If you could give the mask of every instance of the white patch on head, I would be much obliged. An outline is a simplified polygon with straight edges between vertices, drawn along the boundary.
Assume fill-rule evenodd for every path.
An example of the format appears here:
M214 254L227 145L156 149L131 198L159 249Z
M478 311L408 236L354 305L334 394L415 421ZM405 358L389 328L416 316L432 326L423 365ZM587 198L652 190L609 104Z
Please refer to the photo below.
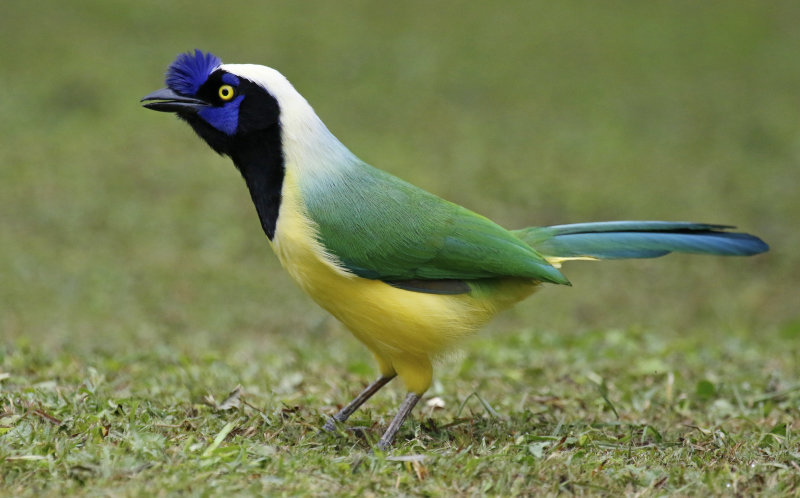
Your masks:
M287 169L297 169L301 174L297 176L304 182L328 182L335 181L339 174L359 161L326 127L303 96L298 93L289 81L276 70L266 66L250 64L224 64L219 68L261 86L276 99L280 108L280 119L284 157Z

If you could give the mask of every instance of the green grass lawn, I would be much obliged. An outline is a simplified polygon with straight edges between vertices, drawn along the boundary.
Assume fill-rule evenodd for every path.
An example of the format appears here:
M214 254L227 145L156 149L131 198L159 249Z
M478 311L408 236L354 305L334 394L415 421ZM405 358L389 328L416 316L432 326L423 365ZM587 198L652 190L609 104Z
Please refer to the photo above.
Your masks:
M800 313L798 309L800 188L800 8L796 2L546 2L474 3L284 2L254 6L237 2L42 2L4 4L0 30L4 91L0 109L0 495L375 495L678 494L800 495ZM240 177L227 160L216 156L181 123L139 108L138 99L162 85L163 71L176 54L196 47L212 51L225 61L265 63L286 73L337 136L364 160L512 227L613 219L662 219L734 224L769 241L772 252L750 259L673 256L657 260L570 264L563 269L575 287L549 287L505 314L438 366L435 383L386 455L368 453L404 396L400 384L383 390L349 421L363 431L317 434L325 418L377 375L365 348L293 285L272 256Z

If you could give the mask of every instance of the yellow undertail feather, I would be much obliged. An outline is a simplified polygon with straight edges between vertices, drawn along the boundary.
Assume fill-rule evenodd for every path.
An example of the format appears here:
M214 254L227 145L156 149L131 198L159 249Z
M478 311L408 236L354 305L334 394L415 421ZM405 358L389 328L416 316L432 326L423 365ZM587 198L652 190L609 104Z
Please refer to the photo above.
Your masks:
M291 168L287 168L282 194L282 201L272 246L281 263L297 283L320 305L331 313L351 330L354 335L372 351L383 375L398 374L409 391L421 394L430 386L432 375L431 361L483 325L496 313L533 292L536 286L531 282L508 282L509 291L498 294L490 287L504 284L498 280L488 286L484 291L458 295L427 294L399 289L380 281L361 278L349 272L338 263L335 257L327 253L317 239L315 225L306 215L296 179Z
M566 261L579 261L577 260L586 261L598 261L599 258L588 256L559 257L554 256L550 256L544 255L545 260L555 268L561 268L562 263Z

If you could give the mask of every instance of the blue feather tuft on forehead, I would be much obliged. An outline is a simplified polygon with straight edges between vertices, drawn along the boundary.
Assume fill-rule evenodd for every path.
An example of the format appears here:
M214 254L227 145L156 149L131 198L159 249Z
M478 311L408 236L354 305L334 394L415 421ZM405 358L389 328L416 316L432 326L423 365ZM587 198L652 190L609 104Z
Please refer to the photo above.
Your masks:
M198 49L194 49L194 53L188 53L180 54L169 67L166 74L166 84L170 89L179 94L187 96L194 96L200 87L214 70L222 64L222 60L210 53L204 53Z

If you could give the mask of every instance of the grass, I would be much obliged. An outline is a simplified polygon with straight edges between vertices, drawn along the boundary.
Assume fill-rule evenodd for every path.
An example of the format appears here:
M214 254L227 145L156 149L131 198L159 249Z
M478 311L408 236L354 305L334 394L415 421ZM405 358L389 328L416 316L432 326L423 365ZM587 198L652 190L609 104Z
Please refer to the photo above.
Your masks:
M798 7L792 2L656 3L509 3L502 9L451 4L291 3L254 7L243 2L171 4L88 1L5 5L0 40L6 95L0 102L0 377L0 494L16 495L269 495L687 494L800 494L800 315L797 310L800 135ZM363 433L317 434L324 418L376 376L367 352L294 286L271 255L240 179L225 159L215 157L185 126L138 108L137 99L159 86L164 68L178 52L198 46L230 62L265 62L287 74L335 133L363 159L512 227L609 219L685 219L736 224L773 245L769 255L743 259L684 257L566 266L573 288L548 288L501 317L437 368L436 381L390 453L367 453L405 394L398 385L387 388L353 416L351 425L367 427Z
M800 394L796 358L782 359L778 347L749 350L744 337L727 337L715 346L698 337L649 337L645 331L589 331L578 335L500 333L501 348L481 337L466 362L447 366L432 394L445 406L428 402L401 434L397 449L386 455L367 454L403 393L383 394L352 419L352 425L367 427L365 440L351 433L318 435L323 412L364 379L363 364L336 356L360 357L355 344L342 346L340 334L322 334L312 351L285 337L268 349L243 341L215 353L162 346L141 352L99 351L84 359L68 353L48 355L23 344L4 351L5 386L17 386L3 394L3 428L4 485L11 494L102 491L107 494L237 493L300 494L461 493L465 494L598 493L796 493L800 485L797 416ZM244 393L232 403L223 401L239 382Z

